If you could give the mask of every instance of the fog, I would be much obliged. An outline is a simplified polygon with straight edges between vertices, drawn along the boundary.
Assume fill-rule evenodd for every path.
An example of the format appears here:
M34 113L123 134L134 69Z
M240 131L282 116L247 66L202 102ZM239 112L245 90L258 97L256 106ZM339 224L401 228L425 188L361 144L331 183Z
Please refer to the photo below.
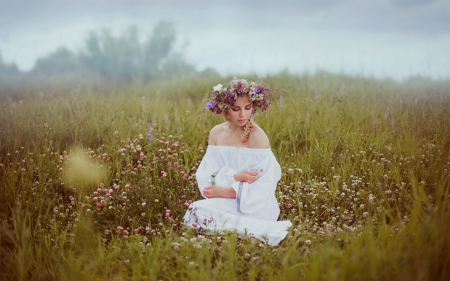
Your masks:
M40 1L24 0L7 1L0 0L0 51L4 62L15 63L23 71L31 70L37 58L50 53L60 46L65 46L72 50L80 50L89 31L107 27L118 33L133 25L137 26L142 34L150 33L159 20L172 21L177 31L177 49L183 53L187 61L193 64L200 70L210 67L226 75L236 75L254 73L259 75L274 73L285 70L296 73L313 72L319 69L356 75L394 78L400 80L413 75L429 76L435 78L450 78L450 0L380 0L376 1L362 0L345 0L341 1L325 0L308 1L304 0L271 1L265 0L231 1L205 1L107 0L88 1L44 0Z

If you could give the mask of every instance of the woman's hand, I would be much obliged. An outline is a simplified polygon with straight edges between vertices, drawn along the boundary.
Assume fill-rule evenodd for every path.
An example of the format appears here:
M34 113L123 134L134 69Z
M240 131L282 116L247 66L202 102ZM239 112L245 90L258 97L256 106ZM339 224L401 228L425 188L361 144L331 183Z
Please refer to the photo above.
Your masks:
M259 174L255 172L256 173L247 171L246 172L242 172L234 175L234 179L237 181L249 183L250 184L257 180L259 178Z
M226 188L218 186L208 186L204 188L203 193L207 198L236 198L236 193L233 188Z

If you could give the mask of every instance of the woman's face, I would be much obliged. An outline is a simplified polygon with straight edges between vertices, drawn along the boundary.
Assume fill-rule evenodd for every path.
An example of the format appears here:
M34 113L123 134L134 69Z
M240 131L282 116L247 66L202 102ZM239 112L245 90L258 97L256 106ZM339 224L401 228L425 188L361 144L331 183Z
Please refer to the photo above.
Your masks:
M227 113L229 117L228 121L233 123L239 126L243 126L246 124L247 120L251 118L252 113L253 109L252 104L249 100L248 97L239 97L235 103L229 108Z

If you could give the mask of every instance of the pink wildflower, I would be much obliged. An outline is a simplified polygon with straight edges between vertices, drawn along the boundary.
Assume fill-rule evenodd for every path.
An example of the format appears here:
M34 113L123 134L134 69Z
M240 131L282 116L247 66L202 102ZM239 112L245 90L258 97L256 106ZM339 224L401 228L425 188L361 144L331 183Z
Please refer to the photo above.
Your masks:
M111 196L110 193L106 193L105 196L105 197L109 198Z
M102 206L101 202L100 204L99 202L97 205L97 208L101 208Z
M97 197L93 197L92 200L93 202L97 202L98 198Z
M154 202L157 203L160 201L157 199L155 199Z

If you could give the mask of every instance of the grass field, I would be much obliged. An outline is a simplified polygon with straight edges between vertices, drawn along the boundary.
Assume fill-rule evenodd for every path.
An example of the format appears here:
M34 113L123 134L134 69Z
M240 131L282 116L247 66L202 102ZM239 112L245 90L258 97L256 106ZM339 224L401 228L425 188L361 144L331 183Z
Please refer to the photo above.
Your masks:
M104 81L2 81L0 88L0 280L446 280L450 274L450 173L450 81L411 81L399 82L318 72L313 75L296 76L285 73L268 77L267 81L277 92L267 116L257 116L255 120L269 136L272 149L284 171L276 193L281 209L280 219L293 221L288 237L275 248L251 237L226 232L209 236L181 226L181 219L191 201L200 199L194 175L206 148L209 129L223 120L206 112L203 99L217 83L225 84L230 78L123 84Z

